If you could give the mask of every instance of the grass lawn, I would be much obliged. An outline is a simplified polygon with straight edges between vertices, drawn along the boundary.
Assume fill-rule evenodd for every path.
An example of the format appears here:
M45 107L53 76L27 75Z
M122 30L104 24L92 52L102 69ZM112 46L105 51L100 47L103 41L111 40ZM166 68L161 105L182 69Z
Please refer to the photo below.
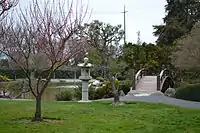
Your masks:
M68 102L44 102L42 106L43 116L51 118L59 118L64 120L60 121L40 122L42 123L35 122L33 123L25 119L26 118L32 117L34 110L34 101L8 101L0 100L0 133L200 133L200 110L194 109L188 109L167 105L161 104L139 103L130 102L125 106L115 107L117 106L111 106L109 102L95 102L84 104L86 103Z

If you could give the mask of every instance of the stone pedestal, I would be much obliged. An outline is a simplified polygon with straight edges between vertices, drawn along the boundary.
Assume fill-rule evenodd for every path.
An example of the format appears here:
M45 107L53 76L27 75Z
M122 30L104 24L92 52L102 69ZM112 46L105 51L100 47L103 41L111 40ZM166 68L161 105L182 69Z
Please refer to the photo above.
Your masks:
M35 71L32 71L30 77L31 79L35 79Z
M88 96L89 98L88 87L88 81L82 81L82 100L78 102L89 102Z
M81 77L80 75L79 79L82 80L82 100L78 102L92 102L88 100L89 95L88 90L89 80L93 78L90 76L90 68L93 66L89 63L87 63L88 59L89 58L84 58L84 63L78 64L79 67L81 67Z

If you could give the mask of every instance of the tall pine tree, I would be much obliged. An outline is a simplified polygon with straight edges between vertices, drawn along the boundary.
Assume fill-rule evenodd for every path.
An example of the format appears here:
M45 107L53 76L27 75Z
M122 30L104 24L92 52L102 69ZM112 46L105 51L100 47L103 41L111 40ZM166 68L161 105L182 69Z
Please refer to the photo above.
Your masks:
M189 32L190 32L192 28L200 19L200 0L167 0L167 5L165 5L165 9L166 15L163 19L164 23L163 25L154 25L153 27L155 31L154 32L154 36L156 36L158 37L157 42L157 44L172 45L174 44L175 40L185 35Z

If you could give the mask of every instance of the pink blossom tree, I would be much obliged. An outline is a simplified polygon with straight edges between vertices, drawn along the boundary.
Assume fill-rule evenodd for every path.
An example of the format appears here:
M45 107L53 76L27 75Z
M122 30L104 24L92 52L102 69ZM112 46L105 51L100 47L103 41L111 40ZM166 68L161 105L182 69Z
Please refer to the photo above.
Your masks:
M87 8L86 9L82 7L78 0L74 7L73 1L67 1L67 6L61 2L55 1L46 1L44 5L39 4L37 0L33 0L33 2L26 11L21 11L16 21L12 21L9 19L4 20L0 27L0 37L1 51L5 54L22 69L28 80L29 88L36 100L36 108L34 116L33 121L42 121L41 112L41 101L42 95L47 87L52 77L52 74L59 68L65 64L69 62L70 59L75 58L81 54L83 54L85 50L85 39L77 36L76 33L79 32L79 26L82 24L83 20L86 16ZM35 82L31 77L31 72L36 70L40 73L38 77Z
M16 6L18 4L19 0L0 0L0 17L4 16L7 11L11 9L11 8Z

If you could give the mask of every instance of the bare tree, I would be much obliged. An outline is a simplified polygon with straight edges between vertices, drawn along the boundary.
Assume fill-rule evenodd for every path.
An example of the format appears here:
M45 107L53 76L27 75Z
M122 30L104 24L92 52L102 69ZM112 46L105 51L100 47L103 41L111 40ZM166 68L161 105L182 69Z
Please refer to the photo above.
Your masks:
M0 43L2 46L1 52L5 54L19 66L24 72L28 80L29 89L36 98L36 107L35 114L32 121L38 121L42 120L41 113L41 97L52 77L52 75L58 68L67 63L68 63L71 58L74 58L80 54L84 49L85 39L79 38L76 34L79 30L79 26L82 22L85 17L87 9L85 9L76 2L75 8L75 12L73 11L74 7L72 2L67 1L67 7L59 1L53 1L51 4L49 0L45 3L43 9L37 0L33 0L33 2L30 6L25 12L21 10L16 22L9 21L9 23L5 20L1 25L1 36ZM35 84L31 76L31 72L36 70L40 73ZM67 11L64 9L67 8Z
M114 96L114 103L117 104L119 103L119 94L117 90L114 82L115 78L112 74L110 69L109 58L115 58L117 55L119 46L119 42L122 38L124 34L124 32L121 28L121 25L113 26L109 24L106 24L97 20L96 20L89 24L85 24L85 25L83 28L82 34L86 37L89 44L98 50L98 52L103 61L102 63L103 69L103 75L110 81Z
M191 33L183 37L177 41L177 47L175 51L172 55L173 62L172 62L175 67L182 69L187 69L187 70L191 69L195 70L193 69L199 70L200 68L200 44L199 46L200 40L200 35L199 37L200 31L200 22L196 24L192 30Z
M2 17L3 18L8 10L9 10L13 7L14 7L18 4L19 0L0 0L0 17Z

